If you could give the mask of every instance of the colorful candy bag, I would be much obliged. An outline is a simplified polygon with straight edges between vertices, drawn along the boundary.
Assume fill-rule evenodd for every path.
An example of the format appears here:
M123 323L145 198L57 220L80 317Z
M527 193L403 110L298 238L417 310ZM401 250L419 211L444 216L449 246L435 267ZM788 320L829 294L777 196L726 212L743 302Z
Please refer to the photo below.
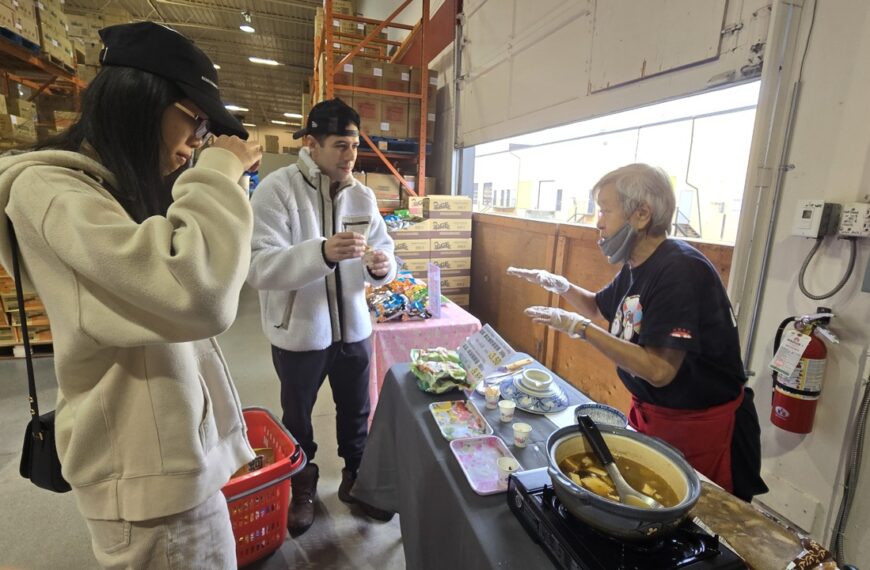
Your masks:
M369 307L377 322L383 322L396 319L409 320L413 318L426 319L432 317L427 308L428 296L428 288L424 281L416 279L408 273L400 273L393 281L386 285L369 290L367 294L367 300Z
M441 394L453 389L471 389L467 373L461 365L458 353L454 350L439 347L432 349L411 349L411 370L415 377L419 388L425 392L437 394Z

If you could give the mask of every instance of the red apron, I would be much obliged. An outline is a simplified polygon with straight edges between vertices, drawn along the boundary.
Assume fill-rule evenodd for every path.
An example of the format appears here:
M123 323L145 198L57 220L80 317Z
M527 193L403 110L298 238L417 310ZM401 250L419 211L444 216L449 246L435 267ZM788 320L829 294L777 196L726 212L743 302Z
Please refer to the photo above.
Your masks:
M684 455L686 460L698 471L728 491L733 492L731 469L731 445L735 422L735 414L743 399L744 395L743 390L735 400L721 405L701 410L684 410L668 408L642 402L633 397L632 407L629 412L629 423L639 432L660 438L680 450Z

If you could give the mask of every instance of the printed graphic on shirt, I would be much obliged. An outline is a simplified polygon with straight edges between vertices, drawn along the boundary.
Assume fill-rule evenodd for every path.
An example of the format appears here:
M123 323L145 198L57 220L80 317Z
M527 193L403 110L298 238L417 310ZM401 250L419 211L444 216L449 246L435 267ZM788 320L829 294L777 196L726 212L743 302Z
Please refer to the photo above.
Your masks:
M640 333L643 313L643 308L640 302L639 295L625 297L613 320L611 326L611 334L629 341L636 335Z
M692 333L687 329L678 327L673 329L670 333L670 337L685 339L692 339Z

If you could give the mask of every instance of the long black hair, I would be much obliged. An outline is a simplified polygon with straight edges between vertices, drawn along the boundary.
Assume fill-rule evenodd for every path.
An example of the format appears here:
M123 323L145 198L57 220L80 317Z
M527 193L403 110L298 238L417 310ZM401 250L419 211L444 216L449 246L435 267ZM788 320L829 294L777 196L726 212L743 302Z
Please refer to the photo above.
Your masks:
M103 165L116 176L116 187L105 186L133 219L140 222L153 215L164 215L172 201L171 184L176 176L165 177L161 174L160 155L162 140L162 116L167 107L184 98L183 93L173 83L151 73L128 67L107 66L102 69L84 92L80 119L66 131L35 146L35 150L53 149L79 152L83 141L89 143L98 154Z

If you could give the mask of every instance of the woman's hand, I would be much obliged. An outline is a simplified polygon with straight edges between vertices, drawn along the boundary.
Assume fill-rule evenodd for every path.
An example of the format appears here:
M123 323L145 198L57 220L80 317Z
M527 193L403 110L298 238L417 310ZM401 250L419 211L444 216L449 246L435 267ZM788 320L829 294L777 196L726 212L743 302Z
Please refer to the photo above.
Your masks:
M560 275L557 275L541 269L528 269L509 267L507 270L507 275L524 279L529 282L540 286L548 291L558 294L562 294L566 292L570 289L570 284L566 278Z
M574 338L585 338L585 327L589 325L590 321L585 317L576 313L564 310L559 308L540 306L527 307L524 312L527 316L532 317L534 322L546 325L558 331L563 332Z
M210 146L228 150L237 156L242 163L246 172L251 172L256 171L262 156L262 148L258 142L245 141L236 136L221 135L214 138Z

